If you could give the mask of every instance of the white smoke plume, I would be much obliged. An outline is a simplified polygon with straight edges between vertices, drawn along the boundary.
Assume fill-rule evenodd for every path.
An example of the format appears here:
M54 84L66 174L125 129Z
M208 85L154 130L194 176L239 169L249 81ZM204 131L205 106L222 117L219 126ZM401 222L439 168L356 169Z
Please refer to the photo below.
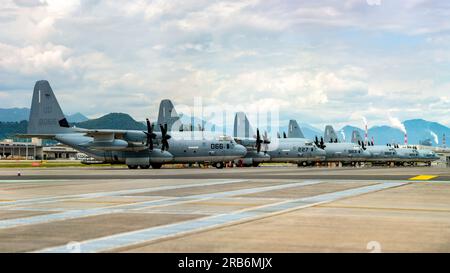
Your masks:
M363 116L362 115L362 119L365 126L368 124L367 119Z
M430 130L431 137L432 135L434 139L434 142L437 144L439 144L439 142L437 134Z
M399 119L394 117L389 117L389 121L392 127L396 128L400 130L405 134L407 134L406 128L405 127L403 123L401 123Z
M342 136L342 140L345 141L346 139L345 133L344 130L340 130L340 132Z

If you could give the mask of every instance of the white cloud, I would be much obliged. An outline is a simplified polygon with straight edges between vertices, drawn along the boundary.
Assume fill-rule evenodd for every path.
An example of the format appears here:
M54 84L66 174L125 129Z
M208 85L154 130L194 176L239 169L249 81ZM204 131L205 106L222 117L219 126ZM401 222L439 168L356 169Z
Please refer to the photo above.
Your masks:
M70 62L67 57L70 53L71 49L60 45L47 44L44 46L28 46L21 48L0 43L0 66L2 70L10 71L27 74L39 73L51 70L62 69L64 70L70 68Z
M29 97L35 80L45 78L50 80L61 100L69 101L67 112L81 111L88 115L99 115L113 110L131 113L140 119L150 114L154 117L160 98L172 98L176 103L193 104L193 96L203 96L204 102L244 105L250 110L279 104L284 118L292 117L321 127L326 123L344 124L350 121L360 123L364 115L372 125L388 122L387 112L399 119L421 117L449 124L450 100L448 94L450 83L446 71L450 69L449 42L446 31L450 29L449 7L441 1L312 1L161 1L94 1L18 0L8 1L0 8L0 91L3 95L0 107L21 103L23 107L29 104L5 95L19 93Z

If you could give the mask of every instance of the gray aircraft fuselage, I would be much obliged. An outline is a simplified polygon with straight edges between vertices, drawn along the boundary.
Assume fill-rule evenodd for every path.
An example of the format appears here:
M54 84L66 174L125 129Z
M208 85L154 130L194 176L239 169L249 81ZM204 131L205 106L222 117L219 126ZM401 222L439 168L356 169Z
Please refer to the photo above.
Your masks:
M63 134L56 134L53 139L57 140L59 142L82 152L102 162L115 164L122 163L129 165L140 165L145 166L154 163L160 164L169 163L173 160L173 156L171 153L157 149L150 150L146 147L142 145L140 149L135 146L127 148L122 148L120 151L113 143L115 142L105 142L100 149L93 148L96 142L94 138L86 136L82 133L67 133ZM133 164L133 159L137 160ZM118 146L122 147L119 143Z
M296 163L298 164L304 162L317 162L325 160L325 151L319 148L310 140L303 138L280 138L276 139L270 143L267 153L270 157L270 162L285 162Z
M430 163L433 161L439 160L440 158L435 152L427 149L420 149L419 151L418 149L419 156L418 160L419 162Z
M169 151L173 156L172 163L194 163L201 162L214 163L231 161L245 156L247 152L245 147L237 143L232 137L210 134L200 131L193 131L189 132L172 132L170 133L172 137L169 141L170 150Z
M395 148L389 146L383 145L376 145L372 146L366 146L366 151L370 153L371 157L366 160L369 162L381 164L389 163L393 162L397 162L399 158L395 149Z
M369 152L363 150L360 146L353 143L325 143L326 161L329 162L341 162L345 163L358 162L363 162L370 158L371 156Z
M194 163L201 162L214 163L230 161L245 156L246 150L243 146L236 143L233 138L225 136L221 136L205 139L190 138L190 137L179 138L181 133L176 132L169 141L169 151L162 151L158 149L149 150L144 144L144 139L141 140L135 139L135 142L129 142L127 147L122 146L128 141L117 139L103 143L99 150L99 141L95 141L94 138L86 136L81 133L59 134L55 135L54 139L75 149L83 152L93 157L98 160L109 163L124 163L128 165L135 165L144 166L148 164L187 163ZM140 131L129 131L128 133L135 135L139 135ZM185 135L190 134L186 131Z
M98 160L109 163L125 163L131 168L147 168L151 165L155 168L159 168L163 163L222 162L245 156L246 150L243 146L236 144L231 137L226 137L206 139L202 138L188 139L179 139L175 136L167 138L171 152L158 149L158 142L162 142L163 132L154 132L152 138L146 139L150 132L131 130L87 129L70 127L48 82L44 80L36 82L34 89L27 133L24 137L33 137L53 139L85 153ZM150 149L150 140L156 144L154 149Z
M411 162L415 161L419 158L419 154L418 150L410 148L395 148L398 156L398 162Z

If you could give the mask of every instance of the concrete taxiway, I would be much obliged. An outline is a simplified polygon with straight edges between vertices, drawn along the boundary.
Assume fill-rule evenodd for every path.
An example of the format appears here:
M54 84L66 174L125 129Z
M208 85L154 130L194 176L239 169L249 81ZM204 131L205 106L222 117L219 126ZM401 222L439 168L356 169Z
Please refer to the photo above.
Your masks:
M218 169L186 169L134 170L112 168L23 169L19 178L17 169L0 169L0 252L372 252L450 252L450 168L301 168L284 166L276 167Z

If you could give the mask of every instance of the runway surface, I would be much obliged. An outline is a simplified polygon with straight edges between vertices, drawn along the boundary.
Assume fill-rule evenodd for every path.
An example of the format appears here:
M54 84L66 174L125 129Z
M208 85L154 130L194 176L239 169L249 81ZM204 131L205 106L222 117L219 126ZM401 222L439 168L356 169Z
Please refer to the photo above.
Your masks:
M373 252L450 252L450 168L332 168L261 167L256 168L212 169L187 169L133 170L114 168L19 169L0 169L0 252Z

